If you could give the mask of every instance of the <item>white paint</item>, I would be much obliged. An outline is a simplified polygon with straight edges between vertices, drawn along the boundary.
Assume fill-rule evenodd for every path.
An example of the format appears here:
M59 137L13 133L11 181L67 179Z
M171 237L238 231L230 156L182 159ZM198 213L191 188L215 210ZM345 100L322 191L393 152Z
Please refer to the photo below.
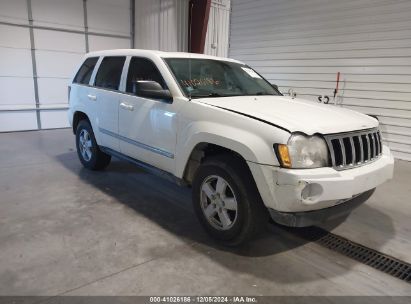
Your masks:
M273 83L277 84L282 92L287 92L292 87L299 97L316 100L318 95L327 95L332 98L337 72L341 72L340 91L337 99L344 107L378 116L382 124L383 138L398 158L411 160L411 92L410 61L411 47L410 22L411 1L379 0L334 1L314 0L299 1L261 0L257 1L237 0L232 2L232 7L229 56L246 62Z
M236 152L247 161L265 206L281 211L288 212L316 210L333 206L340 201L374 188L392 177L394 164L394 160L388 147L384 146L382 155L377 160L352 169L338 171L331 167L323 167L312 169L290 169L280 168L272 144L287 144L290 137L290 132L303 132L309 135L319 133L326 134L346 132L378 127L377 120L361 113L302 100L281 96L246 96L202 98L189 100L181 91L163 58L177 57L184 58L204 58L217 60L234 61L200 54L175 53L141 50L110 50L90 53L86 57L99 56L99 63L104 56L128 56L123 68L119 90L113 91L71 83L70 105L68 116L71 125L76 111L84 112L89 118L98 144L112 149L166 171L182 179L189 158L194 148L201 143L215 144ZM173 101L169 103L154 99L140 97L124 94L129 62L132 56L148 58L157 66L173 97ZM313 201L302 200L302 191L305 184L315 183L321 190Z

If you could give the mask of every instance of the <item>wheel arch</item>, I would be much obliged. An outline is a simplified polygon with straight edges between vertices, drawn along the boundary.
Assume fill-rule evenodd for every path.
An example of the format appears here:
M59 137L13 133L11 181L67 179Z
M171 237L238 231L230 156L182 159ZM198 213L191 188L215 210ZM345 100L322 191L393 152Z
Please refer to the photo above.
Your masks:
M247 157L243 154L227 146L212 142L206 141L208 142L200 142L195 145L192 149L182 167L182 170L180 171L180 175L187 184L191 184L197 170L201 164L207 158L219 155L229 155L236 159L243 162L246 166Z
M79 122L82 120L87 120L91 125L91 122L89 118L86 113L85 113L81 111L76 111L73 116L73 120L72 125L73 133L76 134L77 127Z

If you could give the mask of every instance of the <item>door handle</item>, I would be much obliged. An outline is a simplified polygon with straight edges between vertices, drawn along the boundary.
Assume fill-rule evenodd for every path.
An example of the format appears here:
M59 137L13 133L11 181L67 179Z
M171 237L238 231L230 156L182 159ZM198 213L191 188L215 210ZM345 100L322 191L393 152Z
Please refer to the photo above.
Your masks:
M134 110L134 106L131 105L123 102L120 103L120 107L122 107L122 108L127 110L132 111Z
M88 94L87 97L91 100L95 101L97 98L95 95Z

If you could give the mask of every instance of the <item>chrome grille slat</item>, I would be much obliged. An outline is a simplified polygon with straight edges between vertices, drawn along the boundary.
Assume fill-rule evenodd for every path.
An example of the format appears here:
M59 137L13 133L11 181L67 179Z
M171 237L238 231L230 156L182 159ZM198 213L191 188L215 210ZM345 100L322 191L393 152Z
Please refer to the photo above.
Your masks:
M333 146L331 142L328 145L329 150L330 150L331 161L333 168L335 165L335 154Z
M370 136L372 141L373 149L372 154L372 158L374 158L378 155L376 151L376 143L374 135L376 133L371 133Z
M343 140L343 138L339 138L339 142L342 154L342 166L345 166L346 164L346 159L345 146Z
M380 147L380 142L378 136L378 132L374 133L374 135L376 142L377 150L377 154L378 156L381 152Z
M360 147L360 162L358 163L363 163L364 161L364 156L363 143L362 136L360 135L358 135Z
M367 130L357 131L338 134L331 134L323 136L326 140L330 152L331 164L337 170L342 170L352 168L366 164L379 158L382 153L382 147L381 138L379 130L376 128Z
M368 134L365 134L365 136L367 144L367 160L365 160L365 162L369 161L371 158L371 152L370 145L371 147L369 139Z
M377 135L379 142L380 149L380 153L382 153L382 149L383 151L382 146L382 140L380 130L379 132L378 130Z
M351 146L352 160L351 164L354 165L356 164L356 158L355 149L353 137L349 137L350 142Z

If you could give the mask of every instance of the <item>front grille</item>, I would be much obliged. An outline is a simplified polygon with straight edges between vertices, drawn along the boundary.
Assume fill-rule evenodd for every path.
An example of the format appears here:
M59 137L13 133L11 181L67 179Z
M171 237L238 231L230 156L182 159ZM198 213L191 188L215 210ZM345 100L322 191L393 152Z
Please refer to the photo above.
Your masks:
M330 152L332 165L336 170L343 170L363 165L379 158L382 152L382 145L380 131L376 128L368 130L337 134L326 135L325 138Z

